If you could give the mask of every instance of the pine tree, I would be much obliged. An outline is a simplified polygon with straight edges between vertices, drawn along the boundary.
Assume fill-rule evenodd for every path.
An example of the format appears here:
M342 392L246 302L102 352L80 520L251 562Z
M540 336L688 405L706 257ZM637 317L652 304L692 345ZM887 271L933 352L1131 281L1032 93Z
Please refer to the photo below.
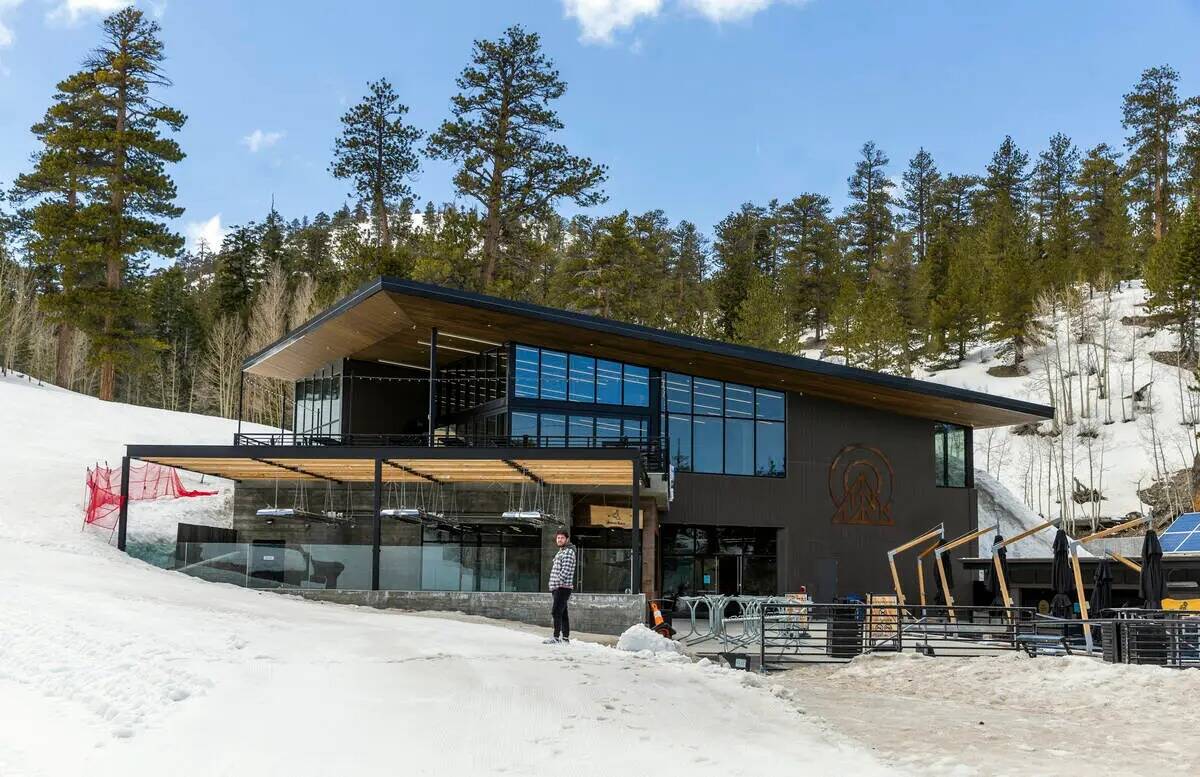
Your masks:
M82 145L86 138L95 137L99 116L95 91L87 79L75 76L58 84L52 103L41 120L30 129L41 146L33 157L33 168L15 179L12 192L14 203L22 207L13 218L23 235L26 259L33 270L42 299L42 305L57 329L54 381L65 384L74 337L79 301L76 296L77 284L87 288L102 284L104 265L94 246L95 240L86 227L84 211L96 189L90 171L101 162L99 153Z
M931 345L930 350L935 353L945 353L952 350L956 362L961 363L966 357L967 344L976 338L986 316L987 302L983 268L979 259L981 252L976 235L967 232L948 242L946 284L934 298L930 309Z
M740 305L735 326L734 341L743 344L758 348L787 353L795 353L797 339L788 310L780 301L780 294L769 275L757 274L751 281L747 295Z
M1178 172L1175 165L1179 148L1179 134L1186 122L1188 103L1179 97L1177 87L1179 75L1172 67L1163 65L1146 69L1132 91L1124 96L1122 125L1129 133L1125 139L1129 154L1127 162L1131 183L1131 196L1137 206L1143 250L1147 250L1150 243L1163 240L1172 222Z
M783 247L783 264L781 276L781 290L793 317L793 325L797 333L811 327L817 340L822 339L838 287L838 271L839 261L836 229L830 217L831 209L829 199L821 195L805 192L776 210L776 228Z
M850 203L845 212L850 242L848 250L849 267L862 279L866 279L870 272L882 259L884 247L891 237L894 227L891 206L894 202L890 191L895 186L884 171L889 162L887 156L870 141L863 145L860 159L848 180Z
M903 195L899 203L904 215L903 224L913 233L913 242L917 263L925 262L928 249L936 193L941 183L941 176L931 155L922 146L910 161L908 168L903 175L902 184Z
M704 333L705 315L709 308L708 289L705 280L708 271L709 251L707 240L694 224L688 221L681 221L672 232L671 262L668 268L667 286L664 301L668 309L667 327L682 333L698 336Z
M1084 278L1094 288L1132 278L1134 270L1130 261L1132 248L1132 228L1118 154L1102 143L1089 150L1080 167L1077 184L1080 207L1079 248Z
M926 346L927 313L927 291L914 260L913 236L906 231L896 232L894 238L885 249L884 258L876 272L879 282L895 310L897 325L894 332L889 335L890 341L897 347L898 357L890 369L909 375Z
M858 353L861 349L860 336L861 332L857 325L858 318L862 310L862 299L858 285L849 273L841 273L838 282L838 291L830 310L828 325L827 350L831 355L840 356L845 364L855 367Z
M753 278L771 265L772 244L771 225L765 209L746 202L741 208L728 216L717 225L714 252L718 266L713 278L713 289L719 330L726 339L734 337L739 308L747 295Z
M1019 149L1010 137L1006 137L987 167L988 174L984 181L981 248L990 285L989 293L992 323L987 333L990 340L1001 345L1000 352L1012 356L1014 368L1020 373L1026 348L1039 342L1039 331L1034 304L1039 288L1035 275L1027 211L1028 155Z
M1179 225L1180 237L1174 272L1174 285L1176 296L1176 317L1180 327L1180 352L1189 358L1197 355L1196 340L1197 319L1200 312L1200 198L1195 198L1192 202Z
M478 201L484 209L483 260L479 277L481 289L491 288L500 264L502 241L526 220L545 220L556 202L565 198L583 207L599 204L607 198L599 187L607 176L605 167L573 154L550 137L564 126L550 105L564 94L566 85L542 51L540 37L514 25L497 41L477 40L474 44L471 62L455 81L460 91L452 98L451 117L430 138L427 151L432 157L454 161L460 166L453 180L458 193Z
M949 285L953 258L966 237L974 216L973 204L976 198L979 180L976 176L948 175L934 188L929 240L925 260L918 268L923 288L930 303L926 316L929 322L930 353L941 354L947 341L945 327L946 318L933 307L939 304Z
M216 261L216 268L213 289L217 314L240 316L243 320L247 317L250 305L265 274L265 268L260 255L261 227L253 222L233 227L225 237Z
M412 209L413 194L407 182L420 170L419 157L413 145L424 135L420 130L403 122L409 108L402 103L388 80L383 78L368 85L369 93L341 117L342 133L335 141L333 162L329 170L335 178L352 180L355 194L361 201L369 202L377 236L376 246L384 253L392 248L392 227L389 212L398 207L406 220Z
M115 397L117 365L131 363L143 341L137 332L141 301L134 291L143 275L146 255L174 256L183 245L182 238L169 230L161 220L180 217L184 210L174 205L175 185L166 172L166 164L180 161L185 156L176 142L162 133L180 130L187 118L180 112L163 104L151 91L171 85L160 67L164 58L159 25L131 6L108 16L102 24L104 42L85 63L85 71L72 79L90 82L96 119L87 123L95 128L79 144L99 156L92 173L96 201L104 206L89 219L96 247L104 265L104 284L79 299L87 309L82 326L91 337L100 368L99 397L108 401Z
M854 317L852 342L855 353L853 363L874 371L907 372L905 351L907 347L904 321L891 286L884 272L875 270L868 279L860 300L859 314Z
M1051 137L1048 149L1041 153L1033 174L1033 189L1037 204L1037 243L1042 279L1053 288L1062 289L1077 281L1081 273L1077 263L1079 220L1075 184L1079 171L1080 153L1068 137L1060 132Z

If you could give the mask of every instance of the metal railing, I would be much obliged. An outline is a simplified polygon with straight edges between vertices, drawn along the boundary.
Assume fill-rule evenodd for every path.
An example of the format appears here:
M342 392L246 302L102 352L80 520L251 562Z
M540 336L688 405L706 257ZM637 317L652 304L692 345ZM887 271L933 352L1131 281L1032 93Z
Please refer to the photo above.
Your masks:
M1143 617L1124 617L1112 622L1112 626L1104 635L1104 651L1106 660L1123 663L1154 665L1175 668L1200 668L1200 618L1194 614L1184 614L1176 611L1158 612L1147 611Z
M1032 608L901 606L894 604L770 602L761 607L758 646L760 663L765 668L780 668L799 663L845 663L860 655L872 653L913 651L932 656L961 657L985 655L1028 648L1051 649L1057 642L1065 653L1069 651L1066 621L1038 620Z
M235 433L233 445L258 446L314 446L429 447L448 448L461 447L599 449L634 449L640 452L644 467L649 471L659 472L664 470L663 442L656 438L625 437L525 435L518 436L498 435L465 435L437 433L431 441L427 434L338 434L284 431L265 433Z

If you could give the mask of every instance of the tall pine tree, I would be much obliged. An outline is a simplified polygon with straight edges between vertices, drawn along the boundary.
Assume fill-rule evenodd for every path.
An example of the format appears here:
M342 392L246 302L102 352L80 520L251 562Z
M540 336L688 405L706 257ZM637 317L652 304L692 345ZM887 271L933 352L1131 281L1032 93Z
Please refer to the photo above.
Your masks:
M451 117L429 138L428 151L432 157L450 160L460 165L453 180L458 193L478 201L484 209L483 260L479 277L480 288L491 288L499 267L503 240L522 228L522 221L548 219L554 204L564 198L584 207L602 203L606 198L600 187L606 177L606 167L569 153L566 147L550 139L564 125L550 105L564 94L567 86L542 50L540 36L513 25L497 40L476 40L470 63L455 81L460 91L451 100Z
M87 310L82 320L92 339L100 369L98 397L110 401L115 395L118 364L130 364L143 341L139 335L139 319L143 317L135 287L144 273L146 255L174 256L183 246L182 238L169 230L162 221L180 216L184 210L174 205L176 187L166 171L166 164L181 161L184 155L177 142L163 133L181 129L186 119L181 112L162 103L155 91L171 85L161 68L164 57L159 25L131 6L108 16L103 23L103 43L85 63L85 71L74 78L90 82L96 118L81 145L99 156L91 172L95 201L103 206L90 221L95 247L104 264L103 284L78 299Z
M409 109L402 103L388 80L384 78L368 85L369 93L341 117L342 131L334 146L334 160L329 169L336 179L351 179L356 197L370 204L377 239L376 245L382 253L392 249L392 226L390 212L398 207L406 220L412 209L413 195L408 182L419 170L419 158L414 145L423 135L420 130L405 123L404 118Z
M890 191L895 187L885 172L890 159L869 140L861 149L861 158L856 164L854 172L848 179L850 203L845 212L849 243L848 252L849 268L865 281L871 270L882 260L884 248L895 230L891 207L894 202Z
M1185 126L1188 104L1178 94L1179 73L1166 65L1146 69L1132 91L1124 96L1122 125L1128 132L1125 143L1130 153L1127 162L1131 184L1131 194L1139 215L1138 223L1143 250L1148 250L1150 243L1162 240L1169 229L1174 215L1176 187L1178 172L1176 165L1180 131Z
M932 155L922 147L918 151L910 161L902 179L902 196L899 203L904 215L903 224L913 233L913 246L917 262L922 264L926 258L932 225L934 204L937 192L941 182L941 175L934 162Z

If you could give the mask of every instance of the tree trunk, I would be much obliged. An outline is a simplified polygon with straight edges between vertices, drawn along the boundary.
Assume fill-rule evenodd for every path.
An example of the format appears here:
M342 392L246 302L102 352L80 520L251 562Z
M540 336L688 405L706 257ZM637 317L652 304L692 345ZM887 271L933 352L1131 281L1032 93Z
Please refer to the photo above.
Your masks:
M504 174L508 168L502 154L507 141L507 135L510 121L509 108L512 76L505 79L501 103L497 118L496 134L492 151L492 169L487 198L483 251L484 255L484 264L480 276L481 290L486 291L494 280L498 263L501 232L501 214Z
M68 323L64 322L58 325L57 335L54 380L55 384L68 389L72 388L71 384L73 376L71 367L72 361L72 351L74 343L74 328Z
M111 233L107 245L105 285L109 291L118 291L122 284L123 268L121 222L124 211L124 176L126 161L125 133L127 118L127 73L122 71L119 75L122 80L118 90L116 110L114 154L110 203ZM115 321L115 312L112 306L117 303L115 294L110 298L109 307L104 318L104 342L101 346L101 359L100 382L98 395L101 400L111 401L115 397L116 374L112 337ZM122 62L126 59L128 40L121 40Z

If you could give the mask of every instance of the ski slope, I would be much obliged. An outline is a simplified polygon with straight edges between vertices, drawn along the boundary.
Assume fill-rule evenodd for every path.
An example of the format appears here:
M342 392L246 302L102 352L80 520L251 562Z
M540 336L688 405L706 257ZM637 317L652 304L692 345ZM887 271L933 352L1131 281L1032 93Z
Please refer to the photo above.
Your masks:
M119 462L125 442L227 443L234 428L230 421L109 403L12 377L0 379L0 696L0 776L62 776L355 774L542 775L686 774L755 775L780 769L811 774L881 775L900 771L827 727L755 675L691 662L673 653L625 652L595 645L543 646L539 636L501 626L316 603L206 582L153 567L112 549L106 531L79 531L85 467L97 461ZM182 516L220 520L228 497L228 483L217 496L132 505L133 523L165 526Z

